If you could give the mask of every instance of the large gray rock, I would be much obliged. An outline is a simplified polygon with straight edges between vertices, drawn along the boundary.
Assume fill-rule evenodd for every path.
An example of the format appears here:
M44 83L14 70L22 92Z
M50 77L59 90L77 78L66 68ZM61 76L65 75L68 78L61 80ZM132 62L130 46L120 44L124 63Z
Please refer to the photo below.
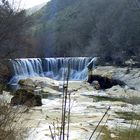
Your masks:
M18 84L21 86L27 86L32 87L36 87L36 86L32 79L28 78L27 79L23 79L19 80Z
M59 82L50 78L44 77L33 77L31 78L23 79L19 81L19 84L20 86L29 87L35 88L38 87L42 88L47 87L54 88L52 89L58 90L59 88Z

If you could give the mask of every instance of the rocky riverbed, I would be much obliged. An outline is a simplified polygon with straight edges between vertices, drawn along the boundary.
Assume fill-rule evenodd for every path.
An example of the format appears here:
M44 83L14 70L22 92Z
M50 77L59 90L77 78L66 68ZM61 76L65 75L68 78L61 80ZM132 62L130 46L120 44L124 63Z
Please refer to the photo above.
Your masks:
M109 107L110 108L94 135L92 139L96 139L99 135L100 140L103 134L102 128L104 127L111 133L107 134L112 138L117 137L116 128L124 129L126 130L132 127L137 127L140 131L140 126L132 123L132 119L139 122L140 118L140 87L139 89L140 83L140 69L133 69L128 72L127 68L102 67L99 67L93 71L93 74L103 76L105 77L118 79L124 82L125 84L124 86L116 85L110 88L102 90L96 90L93 85L88 83L85 81L69 81L69 85L68 92L71 96L71 106L70 129L70 140L88 140L92 133L103 116ZM46 78L30 78L20 82L20 84L34 89L37 94L42 94L42 101L43 105L39 107L29 107L23 108L21 121L26 125L22 126L28 128L28 134L26 138L28 140L52 140L50 131L49 126L53 128L55 123L55 127L59 126L61 117L62 101L62 82Z

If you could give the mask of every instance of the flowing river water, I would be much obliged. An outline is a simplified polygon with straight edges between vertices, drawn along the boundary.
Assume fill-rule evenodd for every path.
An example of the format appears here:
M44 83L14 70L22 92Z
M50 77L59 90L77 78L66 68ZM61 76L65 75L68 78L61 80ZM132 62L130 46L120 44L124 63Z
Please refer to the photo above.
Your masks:
M115 132L117 128L128 129L132 127L131 122L130 120L126 120L118 115L117 112L123 112L140 113L140 104L134 105L124 102L116 100L117 101L97 99L98 96L102 97L106 95L107 94L103 91L98 91L94 90L92 86L91 86L85 82L78 81L76 82L72 81L74 82L69 82L69 91L71 94L71 102L70 125L70 129L69 140L89 140L89 138L110 105L110 109L104 118L97 130L94 134L92 138L92 140L101 139L102 132L101 134L100 132L103 127L105 127L111 131L111 134L110 132L111 137L115 137ZM29 131L27 138L27 140L52 140L51 135L49 128L50 125L52 129L53 132L54 130L54 123L55 125L55 134L57 135L58 133L56 128L60 125L61 116L62 104L61 92L59 93L54 94L55 91L50 91L50 93L48 93L47 98L43 98L42 100L43 104L41 107L35 107L31 108L25 113L22 116ZM101 135L98 137L99 133Z
M104 98L106 95L106 91L100 90L98 91L93 88L93 86L84 81L87 75L87 70L86 65L90 62L91 58L87 58L69 58L65 59L61 58L47 58L41 59L35 58L31 59L16 59L11 61L13 68L13 76L9 83L12 84L17 84L19 79L23 79L29 77L34 77L38 76L45 77L49 77L58 80L62 80L64 71L68 63L70 62L71 68L70 78L68 92L71 96L71 101L70 105L71 110L70 115L70 129L69 140L89 140L92 133L105 113L109 106L111 107L105 116L99 127L92 137L92 140L101 139L102 132L101 131L103 127L107 128L108 130L112 130L110 134L112 138L116 136L115 132L116 128L122 128L129 129L132 125L130 120L125 119L118 114L121 112L128 112L132 114L135 113L140 114L140 104L135 105L119 100L110 99ZM57 136L58 133L56 128L60 128L59 127L61 121L62 103L62 92L52 89L45 94L44 95L42 101L43 105L39 107L33 107L26 111L22 114L23 124L25 124L23 127L28 129L28 134L26 138L28 140L52 140L49 128L50 125L52 129Z

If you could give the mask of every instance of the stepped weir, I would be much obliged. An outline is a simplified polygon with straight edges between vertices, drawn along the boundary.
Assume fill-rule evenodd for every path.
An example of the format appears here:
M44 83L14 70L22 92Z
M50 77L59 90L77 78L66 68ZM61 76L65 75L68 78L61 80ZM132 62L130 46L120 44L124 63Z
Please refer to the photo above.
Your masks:
M92 58L86 57L68 57L66 58L27 58L15 59L10 61L12 68L11 68L13 72L12 73L13 76L12 77L9 83L12 84L16 83L19 81L17 80L24 79L30 77L37 77L35 76L47 77L58 80L63 80L64 71L68 68L68 63L70 67L70 73L69 80L82 80L86 79L87 75L87 64L90 62Z

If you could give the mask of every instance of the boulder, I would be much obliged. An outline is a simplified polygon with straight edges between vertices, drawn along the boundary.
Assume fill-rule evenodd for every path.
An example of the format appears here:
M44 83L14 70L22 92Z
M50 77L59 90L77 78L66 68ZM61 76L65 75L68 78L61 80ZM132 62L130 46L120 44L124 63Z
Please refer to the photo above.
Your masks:
M19 80L18 84L21 86L26 86L35 87L36 86L32 79L28 78L27 79L23 79Z
M12 106L17 105L25 105L30 107L35 106L41 106L42 105L41 96L39 95L35 95L33 91L24 89L20 89L18 90L17 90L14 96L11 100L11 104Z
M28 87L26 88L30 87L28 88L32 87L34 88L38 87L42 88L47 87L49 87L56 90L59 90L59 82L50 78L44 77L33 77L31 78L23 79L19 81L19 85L22 87Z
M101 89L100 85L98 81L93 81L91 85L93 85L93 86L96 90L100 90Z

